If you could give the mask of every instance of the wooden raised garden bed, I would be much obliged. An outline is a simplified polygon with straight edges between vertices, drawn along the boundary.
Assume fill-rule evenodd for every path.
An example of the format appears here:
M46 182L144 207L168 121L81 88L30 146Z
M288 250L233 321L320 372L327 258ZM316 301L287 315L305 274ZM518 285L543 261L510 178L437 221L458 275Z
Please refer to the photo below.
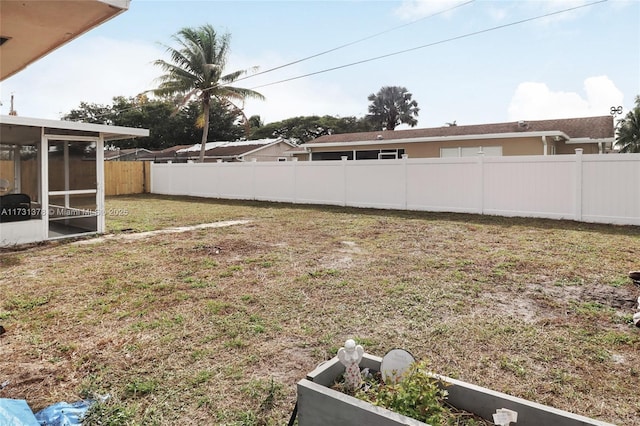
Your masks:
M330 388L345 370L343 366L336 357L318 367L297 384L298 400L298 426L324 426L329 425L352 426L395 426L399 425L422 426L427 424L350 396ZM447 382L448 403L457 408L477 415L491 421L496 410L504 408L516 411L518 415L516 426L539 426L543 425L566 426L614 426L614 425L574 414L450 378L439 376L435 376L442 382ZM360 369L367 368L379 372L382 359L365 353L360 364Z

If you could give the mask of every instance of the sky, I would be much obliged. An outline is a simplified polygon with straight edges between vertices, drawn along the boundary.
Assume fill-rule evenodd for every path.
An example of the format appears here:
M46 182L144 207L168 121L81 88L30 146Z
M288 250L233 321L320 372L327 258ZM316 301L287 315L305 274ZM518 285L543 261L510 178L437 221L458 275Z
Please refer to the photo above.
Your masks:
M640 94L640 0L610 0L590 5L598 0L429 0L377 1L355 0L317 1L200 1L132 0L129 10L58 49L0 84L0 114L9 113L11 93L15 99L14 108L20 116L56 119L85 102L109 105L114 96L132 97L156 87L161 70L152 63L158 59L168 60L165 45L176 46L171 37L182 28L211 24L218 32L231 34L231 51L226 71L255 68L260 72L349 44L351 45L261 75L250 74L236 86L254 89L267 97L265 101L247 100L244 106L245 115L260 115L265 124L300 115L366 116L369 103L367 97L385 86L405 86L419 105L418 127L438 127L455 121L459 125L556 118L608 115L612 106L622 106L625 112L633 107L635 95ZM281 83L273 83L333 68L337 69ZM579 9L538 18L570 7Z

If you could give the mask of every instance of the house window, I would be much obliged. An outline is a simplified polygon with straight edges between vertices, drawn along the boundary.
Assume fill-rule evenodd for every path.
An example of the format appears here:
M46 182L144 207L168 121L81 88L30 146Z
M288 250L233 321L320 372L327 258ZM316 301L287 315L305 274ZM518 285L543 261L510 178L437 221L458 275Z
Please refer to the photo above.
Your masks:
M388 159L396 159L401 158L405 151L404 149L380 149L376 150L362 150L356 151L356 160L365 160Z
M380 152L380 150L358 150L360 151L356 151L356 160L367 160L378 159L378 156Z
M405 151L404 149L382 149L384 150L380 150L380 152L378 155L378 159L395 159L402 158L402 155L404 155Z
M338 151L334 152L312 152L312 161L340 160L344 156L346 156L348 160L353 160L354 151Z
M405 151L404 149L376 149L372 150L359 150L347 151L325 152L312 152L312 161L339 160L344 156L346 156L348 160L367 160L390 159L396 159L401 158Z
M481 153L485 156L502 156L502 146L477 146L473 147L444 147L440 149L440 158L463 157L479 156Z

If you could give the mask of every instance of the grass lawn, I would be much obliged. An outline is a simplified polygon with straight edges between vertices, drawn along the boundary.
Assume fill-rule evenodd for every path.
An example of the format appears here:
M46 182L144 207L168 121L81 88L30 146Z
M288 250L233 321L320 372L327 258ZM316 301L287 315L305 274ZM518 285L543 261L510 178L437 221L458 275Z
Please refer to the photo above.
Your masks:
M628 270L640 269L640 229L569 222L465 215L401 212L146 196L107 198L107 227L123 237L87 244L64 242L37 245L20 251L0 251L0 322L7 331L0 338L0 383L8 381L0 397L26 399L34 411L61 400L71 402L88 395L111 395L94 409L88 424L201 425L281 425L287 422L295 402L295 384L319 363L333 356L346 339L353 336L368 352L381 356L391 348L405 348L421 359L428 359L435 372L590 417L622 425L640 425L640 330L630 323L640 291L627 277ZM235 219L250 220L245 224L127 240L130 232Z

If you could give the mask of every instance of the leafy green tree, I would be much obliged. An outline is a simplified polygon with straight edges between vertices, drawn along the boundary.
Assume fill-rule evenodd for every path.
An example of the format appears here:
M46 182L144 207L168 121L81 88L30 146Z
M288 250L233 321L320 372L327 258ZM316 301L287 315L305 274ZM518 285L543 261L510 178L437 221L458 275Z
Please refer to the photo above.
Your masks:
M254 139L276 137L280 137L291 140L297 143L304 143L321 136L331 134L358 132L370 131L375 130L370 122L364 118L348 117L337 118L329 115L323 116L302 116L294 117L277 122L267 124L252 130L251 138Z
M101 124L105 124L109 125L114 124L112 120L112 107L110 106L93 103L81 102L79 107L62 116L62 120L69 121L78 121L88 123Z
M196 124L201 114L200 105L194 101L188 103L178 111L175 110L175 102L169 98L150 100L145 96L131 97L118 96L113 98L113 105L101 105L82 102L79 107L66 114L63 119L140 128L148 128L150 132L150 137L119 140L111 143L120 148L144 148L152 150L167 148L176 145L191 145L199 143L201 136ZM216 134L220 140L237 140L245 134L243 126L238 123L238 117L237 113L226 108L216 99L212 99L212 105L209 123L210 129L216 129Z
M115 97L113 106L114 112L114 123L123 126L148 128L150 132L149 137L123 140L114 142L115 145L121 148L130 148L163 149L174 145L195 144L199 142L199 132L194 128L199 108L188 106L175 113L175 103L167 99L151 101L144 96L133 98Z
M640 153L640 94L635 99L635 106L623 119L619 120L617 128L617 137L616 144L619 148L621 153Z
M261 94L249 89L235 87L230 85L247 72L247 69L224 74L229 52L230 34L219 35L210 24L196 28L184 28L173 36L173 40L178 44L179 48L165 47L171 58L171 62L160 60L155 61L156 65L162 68L165 74L159 78L160 84L154 93L161 96L179 95L182 100L182 105L195 98L199 101L202 107L202 118L201 122L203 129L201 143L200 162L204 162L205 146L208 139L211 102L212 98L218 100L223 107L230 108L241 113L241 109L232 101L244 101L247 97L261 99L265 99Z
M412 95L405 87L395 86L384 86L375 94L369 95L368 99L371 103L368 108L369 118L375 125L377 130L394 130L396 126L403 123L413 127L417 124L417 118L419 110L417 101L412 100Z
M253 116L249 117L248 122L249 125L252 130L253 131L262 127L264 124L260 116L261 115L251 115Z

